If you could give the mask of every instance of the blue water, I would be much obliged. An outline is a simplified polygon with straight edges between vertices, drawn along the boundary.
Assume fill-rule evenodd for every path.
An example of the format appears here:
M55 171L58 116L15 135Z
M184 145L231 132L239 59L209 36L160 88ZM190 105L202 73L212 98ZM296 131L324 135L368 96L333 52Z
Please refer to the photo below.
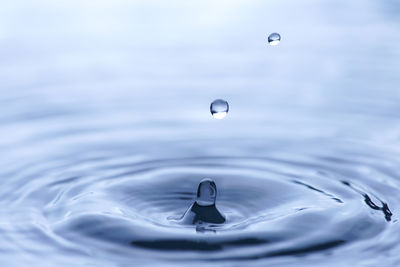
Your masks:
M400 255L398 214L400 210L400 107L400 3L396 1L359 0L351 1L127 1L21 1L4 1L0 13L0 266L124 266L128 265L175 266L271 266L400 266ZM203 178L213 178L218 189L215 205L227 220L221 224L181 224L178 220L196 200L197 187ZM217 120L210 115L210 103L216 99L229 101L229 112L225 119ZM279 31L281 42L275 46L268 45L268 34Z

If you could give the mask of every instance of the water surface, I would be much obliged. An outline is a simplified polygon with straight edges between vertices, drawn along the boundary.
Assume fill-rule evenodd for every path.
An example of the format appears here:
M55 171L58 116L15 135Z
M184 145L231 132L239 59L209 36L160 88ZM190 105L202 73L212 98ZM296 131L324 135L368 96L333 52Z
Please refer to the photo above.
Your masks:
M395 1L314 1L267 3L263 1L206 1L186 3L179 1L128 1L85 3L78 2L7 1L0 10L0 212L0 262L5 266L24 266L35 263L42 266L69 265L124 266L128 264L178 266L211 264L216 266L247 265L302 266L399 266L400 258L398 212L400 208L400 151L399 102L400 37L399 4ZM176 222L196 199L197 185L206 177L213 178L218 188L217 207L226 218L226 223L189 225ZM216 99L229 101L229 113L223 120L214 120L210 113L210 103ZM276 47L269 46L267 39L271 32L279 32L283 39Z

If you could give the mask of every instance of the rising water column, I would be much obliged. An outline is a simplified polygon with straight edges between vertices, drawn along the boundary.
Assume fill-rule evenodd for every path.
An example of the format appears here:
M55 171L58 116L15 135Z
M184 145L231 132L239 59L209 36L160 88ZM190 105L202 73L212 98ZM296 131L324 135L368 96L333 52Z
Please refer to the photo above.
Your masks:
M214 181L208 178L201 181L198 187L197 194L197 199L189 208L185 213L182 218L182 222L189 224L195 224L203 222L208 223L213 223L220 224L225 222L225 218L218 210L215 203L216 201L217 189Z

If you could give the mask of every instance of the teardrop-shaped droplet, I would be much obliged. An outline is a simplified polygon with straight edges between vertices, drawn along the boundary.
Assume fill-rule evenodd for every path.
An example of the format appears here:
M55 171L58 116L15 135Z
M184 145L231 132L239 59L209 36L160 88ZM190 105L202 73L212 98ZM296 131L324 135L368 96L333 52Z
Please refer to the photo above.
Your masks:
M216 197L217 191L215 183L211 179L207 178L201 181L198 187L197 195L197 199L196 202L201 206L210 206L215 204Z

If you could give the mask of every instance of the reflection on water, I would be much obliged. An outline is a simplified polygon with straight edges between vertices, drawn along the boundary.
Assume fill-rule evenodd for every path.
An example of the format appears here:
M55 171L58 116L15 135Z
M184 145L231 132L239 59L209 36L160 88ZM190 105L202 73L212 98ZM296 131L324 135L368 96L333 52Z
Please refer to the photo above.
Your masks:
M0 190L0 262L5 266L25 266L34 262L45 266L84 265L108 266L136 264L187 266L211 263L218 266L241 265L305 266L370 265L399 266L400 260L398 215L399 207L400 129L398 125L400 70L398 3L394 1L310 1L269 3L265 1L208 1L183 3L179 1L98 1L94 4L75 1L51 3L44 0L33 3L23 0L3 3L0 13L0 176L2 183ZM220 98L229 100L229 119L214 120L207 111L211 101ZM205 190L208 195L197 194L198 184L206 177L211 177L219 191ZM285 40L273 48L266 44L266 36L278 31ZM228 112L228 102L216 114ZM206 205L216 199L216 205Z

